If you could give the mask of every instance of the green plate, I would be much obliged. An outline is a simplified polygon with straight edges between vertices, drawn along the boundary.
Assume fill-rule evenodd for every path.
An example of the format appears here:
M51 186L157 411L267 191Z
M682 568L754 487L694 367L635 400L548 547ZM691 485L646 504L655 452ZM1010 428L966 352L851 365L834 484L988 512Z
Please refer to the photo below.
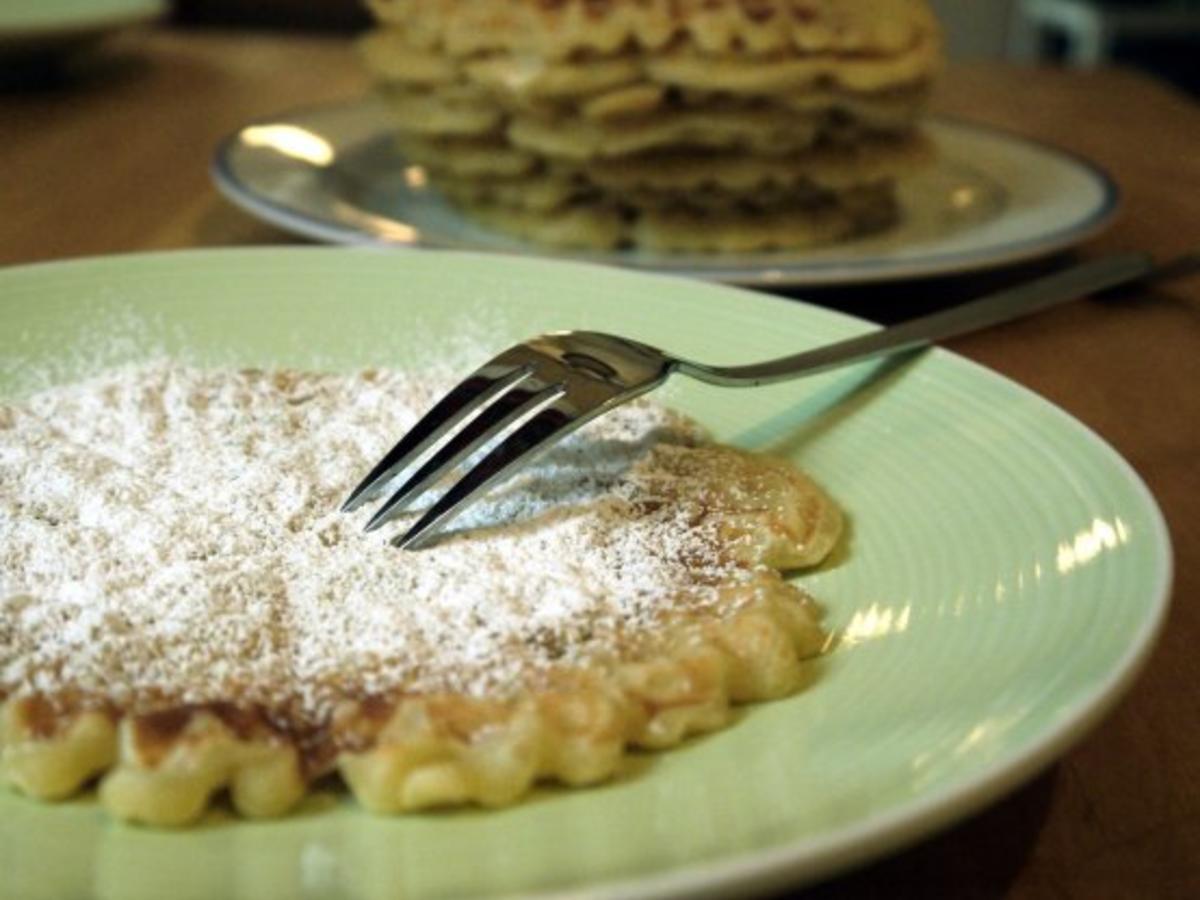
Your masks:
M824 603L840 640L813 687L795 698L748 709L733 727L666 754L642 756L628 777L591 791L541 790L526 804L500 812L462 811L394 818L366 815L333 789L312 797L300 813L283 821L246 823L216 813L197 831L157 832L110 823L90 799L48 807L0 792L0 896L19 898L389 898L570 892L594 897L728 894L809 881L892 850L981 807L1037 772L1090 728L1128 686L1164 620L1170 577L1170 546L1161 515L1141 481L1113 451L1073 419L1015 384L949 353L936 351L902 365L863 365L784 385L740 391L673 381L665 397L734 444L786 454L820 478L848 512L851 527L844 553L804 582ZM863 331L866 323L798 303L712 285L572 264L443 253L300 248L136 255L0 271L0 394L9 396L128 357L168 353L215 364L330 366L412 365L482 343L497 348L535 332L570 327L609 330L713 362L752 361Z
M9 55L15 56L76 46L114 30L155 20L167 12L167 0L1 0L0 5L0 60Z

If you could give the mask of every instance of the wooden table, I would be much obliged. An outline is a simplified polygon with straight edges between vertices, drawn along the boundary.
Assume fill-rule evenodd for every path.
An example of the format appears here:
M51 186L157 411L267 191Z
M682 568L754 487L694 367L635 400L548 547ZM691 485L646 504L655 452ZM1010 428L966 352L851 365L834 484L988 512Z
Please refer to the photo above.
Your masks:
M1101 433L1137 468L1161 502L1174 536L1177 558L1175 602L1167 628L1144 674L1116 712L1068 756L1025 788L967 823L898 856L814 889L813 896L1080 898L1200 897L1200 394L1200 278L1114 300L1075 303L1031 320L956 341L951 347L1046 396ZM123 35L75 77L37 89L0 95L0 263L12 263L159 248L279 243L288 236L239 212L214 194L206 169L215 141L248 119L307 104L356 96L366 87L346 40L165 31ZM986 66L953 69L938 100L941 110L1047 140L1091 158L1111 171L1126 191L1127 207L1118 225L1082 252L1134 247L1165 256L1200 245L1200 108L1162 85L1131 72L1033 71ZM892 319L957 300L1019 272L851 292L821 292L814 299L879 319Z

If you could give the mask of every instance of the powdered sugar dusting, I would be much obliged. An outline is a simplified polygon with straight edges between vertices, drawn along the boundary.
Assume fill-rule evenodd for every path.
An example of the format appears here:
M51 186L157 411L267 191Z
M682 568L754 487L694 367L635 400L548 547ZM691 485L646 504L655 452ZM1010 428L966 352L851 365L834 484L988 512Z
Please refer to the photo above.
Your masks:
M335 511L352 484L449 385L443 378L372 369L348 375L197 369L169 361L115 368L89 380L41 391L20 406L0 407L0 694L73 691L134 705L225 700L263 704L305 724L323 721L339 698L398 689L513 690L530 671L608 651L620 636L652 631L663 617L712 608L716 583L738 577L736 566L720 563L715 529L682 505L650 503L629 468L652 463L652 447L698 441L693 426L651 402L629 405L591 424L459 521L459 533L421 553L397 551L386 542L395 532L361 533L369 508L347 517Z

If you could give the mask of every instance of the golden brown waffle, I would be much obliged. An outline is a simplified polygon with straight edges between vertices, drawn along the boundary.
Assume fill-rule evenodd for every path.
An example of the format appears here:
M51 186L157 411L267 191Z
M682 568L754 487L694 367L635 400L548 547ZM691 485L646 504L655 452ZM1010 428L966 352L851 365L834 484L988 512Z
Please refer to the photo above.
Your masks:
M845 145L825 145L795 154L751 155L736 151L666 151L579 162L549 159L529 150L514 150L500 138L409 138L401 142L408 157L428 168L438 189L485 225L537 243L566 248L611 249L634 245L666 252L745 252L817 246L886 228L897 219L892 183L927 162L932 150L921 137L882 138Z
M941 61L937 27L923 0L818 0L593 2L377 0L373 5L383 25L362 40L363 57L391 108L408 159L429 169L433 186L485 224L544 244L597 248L643 246L668 251L768 250L794 234L793 248L843 240L895 221L894 201L860 202L867 192L892 191L895 181L929 160L928 147L914 132ZM850 203L836 195L849 193L860 200Z
M892 180L912 173L928 162L932 155L932 147L919 134L901 138L879 139L848 145L825 145L797 154L773 156L733 153L699 153L687 151L669 151L598 161L576 170L562 165L554 167L559 171L583 171L589 182L616 193L637 188L679 191L701 191L713 186L732 191L754 189L767 185L785 187L808 185L835 191Z
M616 473L619 495L589 494L550 505L545 515L573 523L600 503L609 511L588 534L590 558L614 558L645 523L689 522L680 535L706 534L703 542L670 548L675 526L655 531L668 545L637 544L637 569L662 553L692 553L673 562L695 599L659 597L643 616L571 620L571 628L538 632L479 662L489 679L456 688L464 673L432 651L412 670L341 651L339 642L305 624L341 565L357 586L364 573L396 570L382 546L364 544L328 507L345 486L290 482L300 462L325 472L331 453L361 455L363 434L336 430L361 421L355 397L374 428L387 398L414 388L397 375L371 371L348 377L257 371L203 373L166 366L104 376L84 393L48 392L24 407L0 407L0 511L5 515L5 627L0 630L0 670L9 681L0 683L0 779L33 798L59 801L98 781L100 802L115 817L167 827L191 824L222 794L245 817L281 816L299 802L315 779L336 772L366 808L394 812L470 802L491 806L514 802L541 779L583 785L613 776L630 747L662 748L729 723L731 704L782 697L802 687L824 642L815 605L779 571L818 564L838 541L842 516L823 491L786 462L703 442L692 427L647 405L627 413L662 437L646 447L635 440L633 469ZM503 579L508 554L557 532L526 522L487 529L461 551ZM95 580L121 591L140 570L152 580L114 607L79 587ZM248 458L273 455L260 484L246 474ZM359 611L337 615L338 627L369 628ZM224 465L239 473L237 490L217 491ZM413 594L398 609L422 610L436 599ZM313 454L300 445L315 428L327 428L336 413ZM312 640L330 647L324 657L299 652ZM416 642L399 660L419 653L420 614L415 612ZM121 461L149 453L153 464L129 467ZM345 591L330 599L342 611L353 598ZM495 628L499 606L475 625ZM564 657L570 641L587 652ZM70 516L86 495L87 514ZM140 546L146 567L130 555Z
M629 156L660 149L739 149L751 156L773 156L805 150L821 142L843 145L906 133L915 121L913 102L907 98L891 101L847 101L833 94L792 103L792 107L722 100L705 105L676 106L643 114L602 118L585 106L580 113L562 117L552 112L503 113L477 92L455 88L437 92L390 89L383 92L384 99L407 134L432 138L485 137L494 139L497 151L513 147L550 158L578 161Z
M759 208L742 205L706 209L667 203L641 205L636 211L585 200L550 210L516 207L459 196L458 200L473 217L495 229L551 247L609 250L632 246L664 252L717 253L741 253L813 247L880 230L894 223L897 212L890 187L874 190L860 189L817 204L802 203L792 207L779 203Z
M506 0L497 3L474 0L370 0L370 6L382 21L405 27L419 47L437 48L454 58L492 51L515 51L553 60L584 52L608 56L628 47L654 51L681 41L711 55L738 53L761 55L778 52L829 52L893 55L922 42L937 40L937 27L926 3L919 0L654 0Z
M862 186L873 186L903 178L929 161L933 151L923 138L913 136L838 146L828 145L794 154L771 156L753 156L734 151L669 150L586 162L552 161L527 150L516 150L498 138L442 138L402 137L399 145L406 156L427 169L449 190L481 197L509 193L516 204L545 208L554 204L543 202L521 203L518 194L525 191L565 202L581 193L608 199L614 204L640 201L641 194L658 193L663 200L718 196L733 201L759 198L763 192L783 190L794 194L805 190L835 192Z
M271 724L270 710L244 710L228 704L168 707L148 714L122 710L93 699L78 708L34 696L0 701L0 777L22 793L44 801L68 799L98 777L100 802L117 818L160 826L184 826L198 820L218 794L227 793L236 812L250 818L283 816L302 799L313 779L336 771L364 807L375 812L397 812L468 803L499 807L517 801L539 780L580 787L613 777L630 747L664 750L692 735L727 726L733 704L777 699L797 691L812 677L811 660L825 644L810 600L775 574L762 571L754 582L729 589L725 602L741 610L729 618L677 624L627 657L591 669L559 670L510 697L486 698L452 693L382 696L346 701L323 733L298 734ZM787 546L790 535L776 531L754 539L784 556L812 557L811 551Z
M807 89L840 90L850 95L926 85L940 67L940 52L934 43L921 44L894 55L869 56L828 53L797 56L783 53L766 56L713 57L693 50L675 48L660 52L637 54L626 51L611 57L536 61L521 55L494 53L463 59L448 58L413 45L409 32L397 27L375 29L359 42L365 64L380 82L430 89L455 84L478 86L491 92L507 110L549 103L573 103L638 89L642 105L648 93L674 88L751 97L783 97Z
M715 152L671 150L583 162L546 158L534 152L517 148L497 137L463 139L402 136L398 145L410 160L428 169L435 177L446 176L459 180L476 179L481 190L504 183L503 179L527 179L530 186L537 182L599 188L610 193L614 201L637 189L688 194L716 188L729 192L753 192L767 187L792 189L808 186L826 190L841 190L893 180L914 172L929 161L933 149L919 134L898 138L820 147L799 153L779 155L752 155L733 151Z

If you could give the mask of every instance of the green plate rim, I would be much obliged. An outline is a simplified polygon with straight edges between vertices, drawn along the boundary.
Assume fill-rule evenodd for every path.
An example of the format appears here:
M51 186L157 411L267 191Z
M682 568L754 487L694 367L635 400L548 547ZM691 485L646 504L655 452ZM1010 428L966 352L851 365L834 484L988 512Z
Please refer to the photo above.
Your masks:
M8 18L0 13L0 41L9 42L67 39L75 36L108 31L156 20L168 14L167 0L105 0L101 3L74 4L67 15L57 14L55 9L45 10L45 5L33 0L31 6L50 14L39 18L35 16Z
M1170 605L1175 560L1168 525L1152 492L1131 464L1103 437L1065 410L1025 386L981 364L939 347L932 350L938 359L965 367L986 378L998 379L1057 418L1061 424L1089 443L1132 489L1147 516L1155 562L1146 615L1112 671L1026 746L984 766L976 773L847 826L837 827L820 836L799 838L710 863L690 863L662 873L598 881L576 888L556 889L508 896L638 898L741 896L746 892L812 883L908 846L974 813L1023 784L1081 740L1124 697L1145 666L1165 624ZM327 255L415 253L495 260L495 254L449 250L271 245L251 247L199 248L88 256L0 267L0 284L9 276L101 264L118 265L181 257L190 258L287 254ZM865 330L879 326L849 313L730 285L705 285L705 289L732 293L794 307ZM626 270L579 261L504 257L519 266L616 271L636 280L686 281L677 276Z

